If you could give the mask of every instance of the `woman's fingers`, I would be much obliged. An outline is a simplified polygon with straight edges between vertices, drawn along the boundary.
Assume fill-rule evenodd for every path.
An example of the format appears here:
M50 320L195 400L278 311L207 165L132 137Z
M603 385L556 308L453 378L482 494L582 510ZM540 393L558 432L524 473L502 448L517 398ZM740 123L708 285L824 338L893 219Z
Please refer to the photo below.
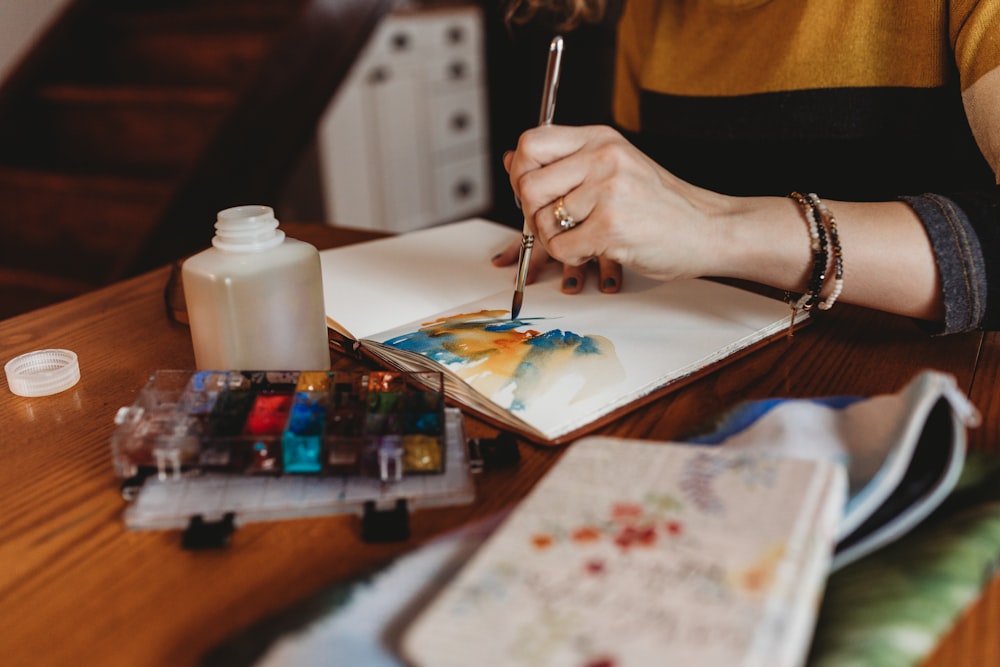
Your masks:
M616 262L601 257L575 266L564 263L561 290L566 294L577 294L584 288L587 278L586 274L596 266L598 270L598 287L602 292L613 293L621 290L622 280L622 267ZM511 266L519 260L521 244L519 240L510 243L492 257L490 262L499 267ZM550 257L544 248L536 244L533 249L531 260L526 278L527 284L535 281Z
M588 272L592 272L597 269L598 288L602 292L611 294L620 291L622 284L622 269L620 264L601 258L575 266L564 263L561 291L567 294L576 294L581 292L586 284Z
M505 247L491 258L491 262L498 267L508 266L518 261L521 245L520 241L515 241Z
M545 265L551 259L543 246L537 242L533 246L532 254L526 275L526 283L530 284L536 280ZM521 241L517 240L504 247L501 251L492 256L491 261L497 267L509 266L517 263L520 257Z
M582 183L590 168L586 159L576 159L585 149L593 133L593 128L583 127L571 127L551 125L528 130L519 137L517 150L512 154L505 154L503 162L509 174L511 186L533 231L537 231L536 225L540 211Z
M599 288L603 293L617 293L622 288L622 268L620 264L611 260L601 257L598 259L600 283Z
M724 209L717 196L680 181L647 158L620 134L608 127L547 126L523 132L516 150L502 158L515 193L520 199L527 229L535 236L535 254L543 247L548 256L564 264L562 289L570 294L582 290L587 276L586 263L597 257L598 289L611 293L621 289L622 263L642 274L662 280L704 275L712 269L713 218L710 212Z
M574 266L567 264L563 264L563 274L561 288L562 292L568 294L576 294L583 290L586 277L586 265Z

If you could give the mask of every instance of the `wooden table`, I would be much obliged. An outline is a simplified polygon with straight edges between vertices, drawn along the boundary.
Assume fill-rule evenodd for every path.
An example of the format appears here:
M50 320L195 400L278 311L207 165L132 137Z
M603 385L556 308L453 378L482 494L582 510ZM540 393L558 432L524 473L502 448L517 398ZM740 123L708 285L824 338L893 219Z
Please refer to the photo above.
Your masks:
M0 663L14 665L188 665L233 633L265 618L329 584L360 573L451 528L509 506L523 496L564 450L521 444L522 461L517 468L487 472L477 478L477 498L473 505L415 512L411 519L412 539L402 543L370 544L359 540L359 519L353 515L250 524L240 528L225 551L181 551L178 532L128 532L121 521L123 502L111 465L109 441L117 408L130 404L155 369L194 368L188 328L169 319L162 294L170 272L167 267L72 300L0 322L0 362L39 348L67 348L79 353L82 378L74 388L54 396L26 399L9 393L5 379L0 380L0 635ZM1000 403L993 384L1000 368L1000 338L996 333L929 338L908 320L839 305L790 340L781 340L599 430L601 434L662 440L677 437L737 400L762 397L889 393L899 390L920 368L950 371L984 414L984 425L970 434L974 449L1000 448ZM1000 579L994 581L978 604L968 612L931 658L932 665L1000 665ZM289 234L325 248L365 240L376 233L317 225L283 225ZM470 435L493 436L496 430L474 419L467 419ZM335 356L334 368L352 368L357 362Z

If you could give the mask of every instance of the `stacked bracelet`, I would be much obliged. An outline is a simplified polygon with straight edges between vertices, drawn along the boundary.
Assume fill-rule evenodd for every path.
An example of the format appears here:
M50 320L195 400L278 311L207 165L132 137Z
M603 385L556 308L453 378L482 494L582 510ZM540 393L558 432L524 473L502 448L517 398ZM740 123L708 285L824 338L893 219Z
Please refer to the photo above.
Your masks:
M814 193L809 193L807 197L820 215L829 233L830 246L833 252L834 272L834 285L832 291L825 300L817 306L822 310L827 310L833 306L843 289L843 265L842 252L836 220L832 213L823 201Z
M809 231L813 262L810 276L805 293L794 303L795 310L810 310L820 299L820 293L825 282L827 265L829 257L826 227L819 209L811 199L796 192L792 192L789 196L798 202L809 226Z
M810 193L804 196L797 192L793 192L788 196L798 203L809 227L810 241L812 253L812 266L806 290L797 300L788 299L792 309L792 320L789 330L791 336L795 315L800 311L809 311L815 306L822 310L829 310L839 297L843 289L843 261L841 244L836 220L829 208L816 194ZM824 287L831 251L832 255L834 281L832 290L826 299L821 300L820 294Z

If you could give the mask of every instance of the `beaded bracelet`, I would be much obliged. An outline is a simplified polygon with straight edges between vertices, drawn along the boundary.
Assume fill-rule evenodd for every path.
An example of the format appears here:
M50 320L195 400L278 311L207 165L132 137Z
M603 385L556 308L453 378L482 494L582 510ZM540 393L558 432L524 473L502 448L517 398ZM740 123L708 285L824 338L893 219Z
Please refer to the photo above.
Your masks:
M812 268L806 290L793 305L793 311L810 310L820 299L820 293L825 282L827 265L829 260L826 227L819 209L810 198L805 197L797 192L793 192L789 196L797 201L809 226L810 241L813 258Z
M833 252L834 272L834 284L832 292L817 306L822 310L828 310L833 306L843 289L843 265L842 252L836 220L829 208L815 193L809 193L807 197L815 208L820 214L825 225L828 229L830 246Z

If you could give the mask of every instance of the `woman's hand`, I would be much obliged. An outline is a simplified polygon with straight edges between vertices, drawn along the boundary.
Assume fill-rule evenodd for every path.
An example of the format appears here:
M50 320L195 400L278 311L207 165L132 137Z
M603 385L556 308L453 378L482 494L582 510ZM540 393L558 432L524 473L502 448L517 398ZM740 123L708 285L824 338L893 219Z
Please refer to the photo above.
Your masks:
M584 268L596 257L603 279L612 278L621 264L658 281L710 276L744 279L795 293L803 292L809 280L812 259L808 227L801 208L789 197L730 197L693 186L660 167L610 127L541 126L522 133L516 150L503 157L514 192L521 202L527 226L536 238L533 260L534 276L549 257L564 263L565 277L577 277L577 286L582 289ZM846 276L841 301L933 321L942 321L943 311L940 282L929 237L913 209L903 202L827 202L836 213ZM493 259L497 265L516 261L519 244L515 244ZM562 217L573 217L573 224L560 224L559 206ZM826 281L825 294L832 289L831 281Z
M515 151L503 157L515 195L519 197L529 230L535 234L536 243L529 280L533 278L549 256L564 263L564 292L580 291L584 282L584 270L592 259L598 262L602 291L617 291L621 281L621 264L660 280L700 276L710 273L720 233L712 215L722 209L724 198L681 181L649 159L612 128L601 126L578 127L544 126L524 132ZM493 259L498 266L511 263L517 259L518 245L513 245ZM571 227L561 226L557 210L560 205L573 220Z
M563 264L562 273L561 292L568 294L577 294L584 288L589 267L596 267L598 271L598 285L601 292L614 294L620 290L622 282L622 269L620 264L603 258L578 266ZM544 265L552 261L544 247L539 244L533 249L525 282L529 284L535 281ZM519 260L521 241L518 239L492 258L494 265L502 267L514 264Z

